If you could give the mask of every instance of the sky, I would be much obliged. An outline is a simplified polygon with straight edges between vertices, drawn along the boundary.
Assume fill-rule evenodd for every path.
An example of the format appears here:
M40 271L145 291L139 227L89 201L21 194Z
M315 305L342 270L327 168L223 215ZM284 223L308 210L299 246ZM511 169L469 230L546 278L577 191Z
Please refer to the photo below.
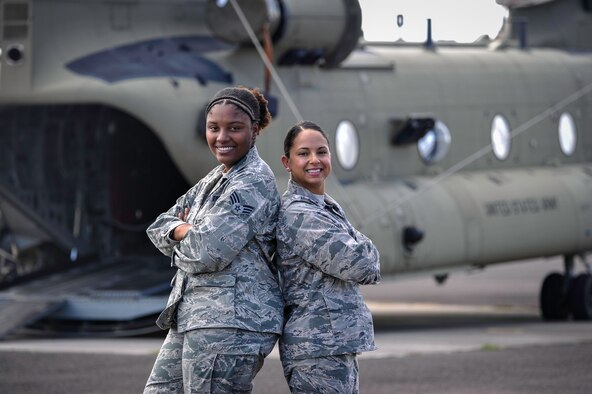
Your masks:
M394 41L401 39L411 42L422 42L426 40L427 19L432 18L432 39L437 40L453 40L459 42L473 42L486 33L493 39L497 34L502 26L503 19L507 14L507 10L493 0L359 0L362 10L363 19L362 26L365 39L369 41ZM397 22L402 20L397 15L402 15L403 24L399 27Z

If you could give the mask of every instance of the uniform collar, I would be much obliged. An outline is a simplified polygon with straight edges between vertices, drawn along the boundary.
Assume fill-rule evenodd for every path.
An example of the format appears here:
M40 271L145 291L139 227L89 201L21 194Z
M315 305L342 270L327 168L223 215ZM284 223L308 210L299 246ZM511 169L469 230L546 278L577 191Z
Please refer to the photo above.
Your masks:
M300 195L305 197L321 207L323 207L319 200L318 195L313 193L291 179L290 178L288 185L288 192L294 194ZM340 206L336 202L332 197L325 193L324 196L324 205L333 206Z
M232 166L228 172L224 173L223 171L224 165L220 165L217 170L222 173L222 178L228 178L239 172L243 169L249 164L259 159L259 155L256 146L252 146L245 156Z

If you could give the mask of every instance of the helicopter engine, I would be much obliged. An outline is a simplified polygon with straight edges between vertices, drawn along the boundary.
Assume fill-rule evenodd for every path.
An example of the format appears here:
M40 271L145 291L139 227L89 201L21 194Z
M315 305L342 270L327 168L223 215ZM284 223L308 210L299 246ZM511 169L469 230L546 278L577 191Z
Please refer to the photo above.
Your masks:
M361 35L361 10L357 0L334 0L319 2L312 0L261 0L257 1L239 1L241 12L259 40L265 40L268 33L273 42L274 59L279 65L320 64L325 67L334 67L340 64L356 46ZM245 45L251 42L248 32L243 26L239 17L229 2L211 2L206 5L206 19L208 27L214 36L230 43Z

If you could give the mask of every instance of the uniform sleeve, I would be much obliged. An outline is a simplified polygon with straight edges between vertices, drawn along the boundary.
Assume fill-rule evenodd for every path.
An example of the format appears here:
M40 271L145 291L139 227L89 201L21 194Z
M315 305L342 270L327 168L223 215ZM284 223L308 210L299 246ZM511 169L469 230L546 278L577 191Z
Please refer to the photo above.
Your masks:
M324 273L345 281L355 282L361 284L371 284L376 283L380 280L379 253L370 240L362 234L356 231L352 234L345 228L337 223L327 212L317 209L310 204L302 201L297 201L290 204L283 212L282 222L278 231L283 242L292 247L294 254L300 256L303 260L319 269Z
M195 198L198 185L196 185L185 194L177 199L176 203L168 210L158 216L154 223L151 224L146 231L149 238L160 252L167 256L172 257L174 246L179 243L170 237L171 231L178 226L185 223L185 222L179 219L178 215L186 208L190 208Z
M270 185L263 181L245 181L228 186L224 192L217 200L215 204L188 232L184 239L173 247L175 264L185 271L192 273L205 273L219 271L227 267L257 232L271 220L276 220L276 211L271 207L275 203L277 208L278 201L271 200Z
M378 251L370 239L360 232L354 229L355 233L355 237L358 243L365 246L366 255L374 261L376 268L375 275L371 275L367 276L365 280L359 281L358 283L366 285L367 284L375 284L379 283L381 279L380 272L380 256Z

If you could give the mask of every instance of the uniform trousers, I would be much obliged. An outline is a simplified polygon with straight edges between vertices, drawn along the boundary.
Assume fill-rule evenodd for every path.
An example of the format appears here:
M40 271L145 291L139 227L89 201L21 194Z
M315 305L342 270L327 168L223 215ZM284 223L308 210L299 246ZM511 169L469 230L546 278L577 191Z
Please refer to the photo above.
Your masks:
M322 394L359 394L359 371L357 357L356 353L347 354L306 359L292 360L282 360L284 374L290 388L291 394L317 393Z
M264 359L272 350L278 338L276 334L254 332L237 329L215 328L189 330L181 333L171 328L161 348L145 387L144 394L167 393L252 393L252 381L263 365Z

